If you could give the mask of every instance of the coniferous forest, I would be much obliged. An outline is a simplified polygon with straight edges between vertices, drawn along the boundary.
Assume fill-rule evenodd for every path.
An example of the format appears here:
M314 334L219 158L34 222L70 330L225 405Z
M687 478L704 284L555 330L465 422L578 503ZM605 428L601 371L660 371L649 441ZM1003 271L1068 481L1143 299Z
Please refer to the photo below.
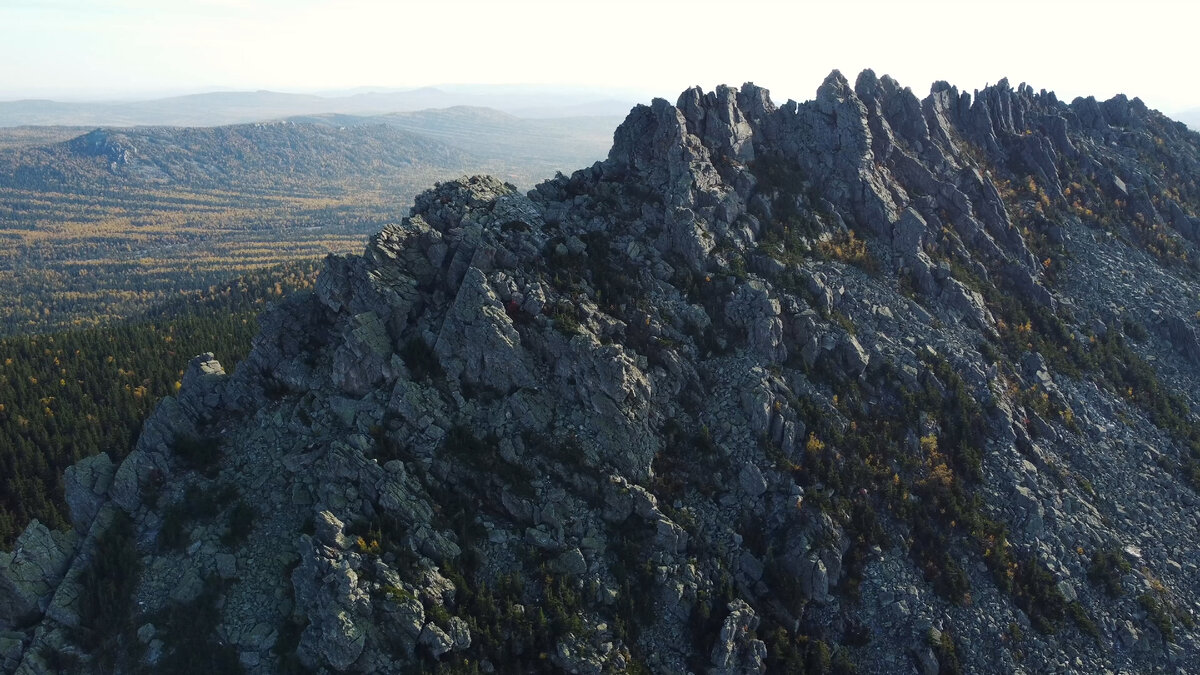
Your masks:
M0 338L0 548L7 549L29 521L35 518L53 528L65 527L69 516L62 497L63 469L82 458L105 451L116 462L132 448L144 419L160 398L175 392L190 357L210 350L230 370L244 356L257 329L256 316L272 299L312 285L320 265L313 261L291 263L249 274L194 297L170 303L140 316L103 326Z

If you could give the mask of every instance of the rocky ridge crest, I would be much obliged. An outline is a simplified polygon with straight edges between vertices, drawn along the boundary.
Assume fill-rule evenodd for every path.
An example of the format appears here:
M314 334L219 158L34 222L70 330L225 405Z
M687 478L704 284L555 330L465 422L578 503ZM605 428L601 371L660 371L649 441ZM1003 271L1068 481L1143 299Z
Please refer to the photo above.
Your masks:
M1198 667L1196 505L1200 436L1191 407L1200 393L1197 330L1200 137L1130 99L1062 101L1004 81L971 95L939 82L925 99L867 70L852 85L835 71L810 102L775 105L761 87L697 89L635 109L617 130L608 160L522 193L490 177L439 184L417 198L409 217L375 235L362 256L330 259L317 287L264 314L251 356L231 375L208 356L193 360L178 397L163 402L120 467L96 457L73 468L67 482L75 532L59 535L33 525L0 564L0 653L6 673L196 668L275 672L517 671L742 673L856 668L860 672L1188 670Z

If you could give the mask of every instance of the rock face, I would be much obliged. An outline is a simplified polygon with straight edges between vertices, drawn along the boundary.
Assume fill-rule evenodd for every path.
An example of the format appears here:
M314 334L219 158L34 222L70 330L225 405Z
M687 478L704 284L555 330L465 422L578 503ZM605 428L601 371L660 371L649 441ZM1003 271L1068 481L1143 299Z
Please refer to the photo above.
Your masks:
M810 102L776 105L754 84L638 106L616 131L609 159L522 193L490 177L444 182L418 197L409 217L375 235L362 256L330 259L314 292L293 296L263 315L251 355L230 375L208 354L192 360L178 396L161 402L120 467L94 457L72 468L64 479L75 533L56 534L34 525L0 561L0 651L5 672L54 672L69 663L88 673L197 667L223 671L410 672L442 666L496 672L944 672L1193 672L1200 668L1196 493L1200 478L1197 339L1200 138L1133 99L1061 101L1007 81L971 95L939 82L925 99L867 70L853 83L833 72ZM98 644L144 646L105 652Z
M6 609L0 616L0 629L9 629L36 619L38 615L46 610L48 601L67 571L77 544L77 537L72 533L52 532L36 520L31 523L17 540L12 552L0 552L0 605Z
M67 469L64 476L65 496L71 515L72 524L77 531L86 533L104 501L112 482L115 468L110 458L103 453L80 461Z

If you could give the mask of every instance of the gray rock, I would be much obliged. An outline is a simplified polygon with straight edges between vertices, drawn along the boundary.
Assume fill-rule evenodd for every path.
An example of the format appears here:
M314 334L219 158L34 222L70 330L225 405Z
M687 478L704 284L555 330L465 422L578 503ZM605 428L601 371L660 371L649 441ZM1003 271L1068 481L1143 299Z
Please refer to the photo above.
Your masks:
M181 604L185 604L190 602L197 598L204 590L204 580L199 572L195 569L187 569L170 592L170 596L173 601Z
M690 536L682 527L665 517L659 519L656 523L654 544L660 549L674 553L684 553L687 549Z
M759 620L752 608L742 600L735 600L729 604L728 608L730 612L723 623L720 633L712 649L710 662L712 666L709 672L726 674L759 673L765 672L764 660L766 656L765 646L761 641L749 638L749 634L757 627Z
M746 330L750 349L761 356L766 362L777 362L785 359L787 351L782 342L783 324L780 318L781 309L779 301L770 297L769 292L764 284L756 280L749 280L746 284L740 287L734 297L730 299L726 306L726 315L731 324Z
M350 543L344 534L344 526L341 520L328 511L321 511L314 517L314 529L316 539L323 544L344 550L350 547Z
M1016 493L1014 501L1024 512L1025 529L1031 536L1038 536L1043 532L1045 524L1044 520L1045 509L1030 489L1024 486L1018 485L1015 489Z
M917 650L918 661L923 675L937 675L940 671L940 664L930 647L922 647Z
M353 316L347 326L343 343L334 354L332 373L333 381L345 392L354 396L362 396L371 391L388 377L392 350L391 341L384 324L375 312L370 311Z
M214 410L222 404L222 395L227 377L223 367L210 352L195 357L190 361L181 381L181 387L177 395L177 401L191 420L203 420L208 418Z
M311 668L326 664L337 670L346 670L357 661L365 645L366 633L344 613L327 616L322 616L320 621L309 624L302 633L300 645L297 652L303 662L307 662Z
M98 512L112 482L116 468L106 453L86 458L67 468L64 474L64 495L71 514L72 525L79 532L86 532Z
M1134 627L1131 621L1126 620L1117 622L1117 636L1122 646L1128 649L1132 648L1139 640L1139 633Z
M15 671L16 665L23 650L25 639L24 634L17 632L0 633L0 667L2 667L7 671Z
M746 583L751 585L759 581L762 577L764 570L763 565L750 551L744 551L739 560L739 573Z
M434 349L448 374L497 391L506 392L516 387L533 386L532 368L521 346L521 339L502 305L482 271L474 267L467 269L455 300L435 344Z
M457 616L452 616L449 621L449 634L452 640L454 650L465 650L471 646L471 634L467 622Z
M419 637L419 642L428 649L431 655L435 658L439 658L453 649L455 645L454 639L441 628L431 622L425 625Z
M236 578L237 574L237 570L236 557L230 554L218 554L215 558L218 575L223 579L227 580Z
M816 602L823 603L828 600L829 585L828 572L824 562L817 554L810 554L800 565L801 572L799 578L801 589L806 596Z
M291 574L296 609L309 618L309 624L302 633L297 652L302 662L312 669L323 666L344 670L357 661L365 648L368 628L362 624L362 617L369 612L370 602L369 593L359 585L359 576L355 569L359 563L358 554L346 553L336 543L344 538L340 521L329 512L321 512L316 519L316 537L302 535L299 544L300 562Z
M579 548L572 548L560 555L555 561L555 566L557 570L563 574L574 577L584 574L587 570L587 562Z
M977 291L968 288L956 279L948 278L943 281L940 299L951 311L960 315L973 327L988 335L995 334L995 319L985 305L982 295Z
M751 498L756 498L761 496L767 489L767 483L761 471L753 464L748 464L744 465L740 473L740 483L742 491Z
M0 552L0 630L6 630L31 619L46 609L51 597L66 573L78 546L78 538L72 533L52 532L35 519L26 528L17 539L11 552Z
M1200 364L1200 338L1195 327L1180 317L1173 315L1166 319L1166 331L1170 338L1172 345L1194 363Z
M839 340L837 354L840 367L844 377L851 379L857 379L865 372L869 364L869 356L855 336L847 334Z

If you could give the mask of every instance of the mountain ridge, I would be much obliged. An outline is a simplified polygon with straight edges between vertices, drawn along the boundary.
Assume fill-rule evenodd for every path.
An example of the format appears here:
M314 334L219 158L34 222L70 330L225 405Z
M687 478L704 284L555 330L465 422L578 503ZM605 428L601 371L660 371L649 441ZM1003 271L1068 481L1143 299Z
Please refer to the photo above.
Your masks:
M366 115L466 105L499 108L526 118L553 118L586 115L610 116L624 114L631 102L607 98L603 94L589 95L584 92L553 93L503 88L490 91L446 91L432 87L411 90L362 92L353 94L329 96L270 91L222 91L192 94L150 100L97 102L63 102L46 99L0 101L0 127L36 125L91 126L213 126L260 122L289 116L333 113Z
M0 130L0 235L9 243L0 265L0 332L9 333L108 321L148 307L165 296L204 288L247 266L359 250L369 234L404 214L415 194L430 184L469 173L486 172L527 187L559 171L604 157L618 119L525 120L479 109L473 115L429 110L387 124L387 118L335 116L216 127L34 128Z
M530 184L576 161L586 162L601 154L617 118L522 119L494 109L461 106L372 116L324 114L291 117L287 119L207 127L149 126L99 128L79 131L69 142L37 144L38 136L70 135L71 129L38 131L36 126L24 131L29 140L14 134L11 147L0 150L0 180L8 187L22 187L22 177L71 184L112 175L147 183L172 183L197 187L221 186L231 181L270 184L272 180L304 181L320 184L386 177L397 181L397 170L419 170L423 164L431 171L465 171L471 167L506 172L506 177ZM273 171L274 177L253 174Z
M0 559L0 592L8 599L6 668L41 673L68 656L85 669L145 666L348 672L563 670L570 672L922 672L1137 669L1185 672L1197 665L1195 512L1200 432L1192 407L1200 399L1197 256L1200 137L1129 98L1065 102L1006 81L971 94L937 82L926 99L868 70L852 85L835 70L810 102L775 105L761 87L694 89L634 109L618 129L608 159L527 192L484 176L443 183L417 197L409 217L375 235L362 256L330 257L313 293L294 296L262 317L252 352L230 376L209 355L193 359L178 396L162 403L119 468L100 455L77 466L66 477L76 535L29 528L20 551ZM135 561L101 593L108 560ZM176 617L190 610L205 619L184 629ZM40 574L23 574L15 563L36 560Z

